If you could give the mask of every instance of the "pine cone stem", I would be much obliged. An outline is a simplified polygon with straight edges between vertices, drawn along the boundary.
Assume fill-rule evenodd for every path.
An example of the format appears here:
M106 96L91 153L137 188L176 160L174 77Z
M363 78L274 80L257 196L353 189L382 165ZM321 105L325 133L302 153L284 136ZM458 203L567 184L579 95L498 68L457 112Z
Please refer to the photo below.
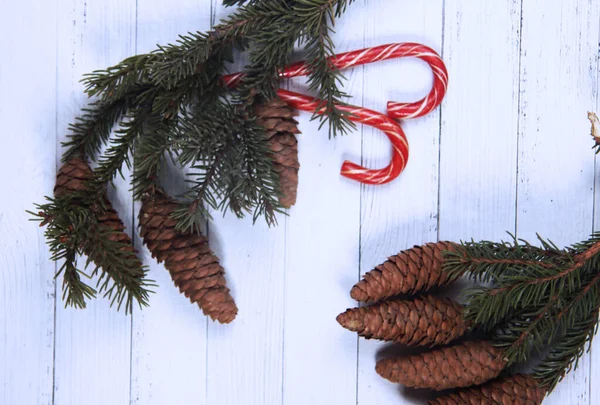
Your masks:
M411 300L390 300L364 307L349 309L337 317L337 321L345 328L358 333L362 337L395 342L404 345L430 347L447 344L463 335L469 329L462 315L462 306L450 299L431 296L416 297Z

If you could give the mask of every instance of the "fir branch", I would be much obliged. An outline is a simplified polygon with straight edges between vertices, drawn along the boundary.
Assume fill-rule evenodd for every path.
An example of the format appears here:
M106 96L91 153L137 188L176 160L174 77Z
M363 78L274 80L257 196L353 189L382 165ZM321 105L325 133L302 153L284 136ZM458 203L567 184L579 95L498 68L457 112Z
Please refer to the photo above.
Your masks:
M597 331L598 325L598 309L587 313L578 314L570 328L566 330L563 336L555 341L543 360L533 368L533 376L540 381L540 385L547 388L550 393L569 371L577 368L579 361L586 351L586 344L589 350L593 338Z
M111 299L111 305L116 304L118 309L124 306L126 313L130 313L134 300L141 306L147 306L152 282L146 278L146 269L137 258L131 246L113 238L115 230L107 228L100 223L99 216L103 214L103 206L96 204L96 197L81 193L49 198L47 204L35 205L39 212L35 213L29 212L37 221L46 226L45 235L54 261L65 261L57 275L63 272L63 294L67 304L84 309L87 298L95 298L97 292ZM75 267L75 256L87 255L86 268L93 261L96 266L89 277L97 276L97 291L82 281L80 276L86 274Z
M93 159L100 150L103 144L107 142L114 126L126 111L128 103L124 100L118 100L110 103L94 102L87 107L82 109L82 113L69 128L72 133L68 136L68 140L61 145L67 148L62 157L64 163L76 155L83 153Z
M340 90L340 86L344 78L340 71L330 62L330 58L334 56L334 45L331 36L333 32L332 27L335 17L331 2L312 1L314 2L302 2L294 9L297 15L308 15L305 20L303 36L306 40L306 61L309 67L308 83L310 89L317 92L317 98L321 100L312 117L321 121L320 128L329 120L330 137L336 136L338 132L344 134L351 130L356 128L355 124L349 120L349 113L337 108L349 95Z
M104 153L98 160L98 165L94 172L94 176L90 183L91 190L96 192L103 193L107 183L112 183L114 177L118 174L122 176L122 169L124 164L130 170L131 166L130 154L136 140L143 135L145 127L148 123L147 119L149 114L149 111L134 111L129 112L131 113L121 121L120 126L111 140L111 144Z

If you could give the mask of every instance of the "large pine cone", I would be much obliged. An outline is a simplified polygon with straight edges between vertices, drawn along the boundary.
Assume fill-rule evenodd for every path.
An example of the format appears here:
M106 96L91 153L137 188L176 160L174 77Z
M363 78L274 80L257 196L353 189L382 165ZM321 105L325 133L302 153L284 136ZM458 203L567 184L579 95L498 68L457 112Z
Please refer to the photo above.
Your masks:
M452 388L459 388L482 384L498 376L506 365L506 361L503 357L501 351L485 341L469 341L458 345L436 349L432 351L420 354L401 357L384 359L377 362L376 367L377 373L392 382L401 383L409 387L420 388L427 388L439 391Z
M297 115L284 101L277 97L269 101L255 106L255 114L258 116L257 123L265 127L272 155L274 170L278 173L280 186L282 194L279 199L283 207L289 208L295 204L297 195L299 163L298 158L298 143L295 135L300 134L296 121L293 117Z
M165 262L165 266L169 271L174 282L181 292L193 302L198 304L205 314L222 323L229 323L236 317L238 309L226 285L223 268L219 263L218 259L208 246L208 241L203 235L195 233L182 233L175 229L177 222L171 215L179 206L159 190L155 195L146 196L143 201L139 216L139 221L141 228L141 235L153 256L160 262Z
M462 306L449 299L429 296L415 298L411 300L391 300L365 307L349 309L337 317L337 321L344 327L359 334L363 337L397 342L403 345L432 347L447 344L461 336L467 331L468 327L462 315Z
M109 232L108 239L122 244L121 250L131 252L129 259L131 259L133 273L142 277L144 274L142 263L137 256L137 253L132 244L132 240L124 231L125 227L119 216L106 196L103 196L103 209L98 208L98 220L100 227ZM58 171L54 191L55 196L61 196L76 192L85 192L88 188L87 182L93 177L94 173L88 164L84 159L77 157L73 157L63 164ZM96 254L87 248L85 252L96 265L101 266L103 261L102 253L95 249Z
M546 391L538 385L537 381L533 377L526 375L515 375L509 377L496 380L488 383L482 386L460 390L456 392L428 402L428 405L540 405L545 397Z
M444 260L442 251L452 251L456 249L456 244L449 242L437 242L415 247L401 252L375 268L364 275L362 280L351 289L351 297L355 300L368 303L375 302L400 294L412 294L429 290L434 287L443 286L453 281L446 272L442 270Z

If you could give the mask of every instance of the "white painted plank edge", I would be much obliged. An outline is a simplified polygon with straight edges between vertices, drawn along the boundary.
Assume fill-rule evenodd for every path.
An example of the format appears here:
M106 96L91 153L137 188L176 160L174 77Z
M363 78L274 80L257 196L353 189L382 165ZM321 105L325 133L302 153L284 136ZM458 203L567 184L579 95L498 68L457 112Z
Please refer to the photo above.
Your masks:
M600 335L596 334L591 347L590 374L590 405L595 404L600 402ZM600 199L600 178L599 174L600 166L600 160L598 160L598 156L595 156L594 163L594 176L595 180L594 193L594 232L600 232L600 213L599 209ZM597 93L600 91L600 66L597 66L596 77L596 97L595 110L589 110L597 113L595 114L600 114L600 100ZM596 63L598 64L599 53L596 56ZM600 53L600 41L598 52Z
M439 136L440 110L436 109L433 113L420 119L403 121L401 124L409 141L410 155L407 167L397 180L385 186L363 186L361 199L361 247L360 266L362 274L370 270L389 256L414 245L437 240ZM365 25L365 48L386 43L415 41L430 46L441 53L442 47L442 1L415 2L406 0L391 2L371 1L366 2L361 11ZM429 93L433 81L430 68L423 62L412 58L367 65L364 69L364 106L385 113L387 101L415 101ZM375 371L375 364L382 350L389 350L391 345L360 338L359 343L358 384L358 404L373 405L422 403L423 399L410 393L397 384L392 384L380 377ZM390 143L380 132L369 127L364 127L363 138L363 161L367 167L383 167L390 161Z
M524 1L523 6L522 59L521 68L521 104L519 142L518 222L518 236L532 240L537 232L561 246L586 239L592 229L594 170L594 158L590 148L588 111L597 105L597 57L600 5L596 2L580 2L576 5L563 3L554 7L547 7L543 1ZM586 355L576 371L571 372L548 399L545 404L590 404L589 385L590 358Z
M285 256L285 217L279 216L279 225L269 228L261 217L254 226L250 217L240 220L229 212L224 218L222 213L214 212L214 219L209 225L210 243L225 267L227 280L239 309L238 317L228 326L209 322L208 337L209 341L208 348L207 403L223 405L275 405L282 403L282 362ZM215 17L217 22L228 15L235 9L222 6L221 1L215 0ZM236 71L242 69L247 62L247 55L239 55L232 68Z
M131 318L109 306L109 301L101 297L91 301L85 310L65 309L59 293L57 297L55 383L55 404L129 404ZM58 5L58 83L57 100L59 140L64 140L68 126L88 101L83 92L84 86L79 82L83 74L115 63L134 52L135 0L96 2L74 0ZM111 201L125 223L127 231L131 234L131 223L132 199L126 182L120 179L114 183L120 190L116 193L111 191ZM60 155L55 163L60 166Z
M339 173L342 162L346 159L360 163L361 143L360 130L329 141L327 126L318 131L319 121L310 121L311 113L300 113L299 151L300 163L298 202L290 211L286 224L286 266L284 330L283 403L287 405L332 404L353 404L356 400L357 339L338 325L335 319L338 314L352 304L347 288L356 280L359 257L360 184L341 177ZM336 33L334 37L337 53L363 48L364 27L360 14L363 10L357 2L350 6L344 16L336 22ZM345 91L355 97L348 102L360 103L362 99L362 68L344 71L347 80ZM306 85L294 84L290 87L292 91L306 92ZM304 83L302 78L296 83Z
M162 264L157 264L139 237L137 225L137 215L140 205L137 201L134 206L136 229L135 245L141 250L143 263L150 265L149 277L157 282L158 287L150 300L150 306L134 313L132 335L132 382L131 403L140 405L187 404L206 404L207 332L207 320L196 304L192 304L174 285L169 273ZM157 44L175 43L179 36L191 31L205 30L209 28L212 17L210 0L178 0L175 8L173 3L150 0L138 0L137 25L137 52L153 51ZM161 181L169 192L180 193L183 189L183 176L180 169L172 168L161 175Z
M514 231L515 212L516 166L518 105L520 0L468 3L451 0L445 3L444 57L450 76L449 92L443 104L441 134L440 193L440 211L439 234L440 240L482 239L493 240L506 239L506 231Z
M52 193L55 171L56 120L55 101L56 79L56 23L55 2L49 1L42 4L34 0L6 3L0 16L0 25L5 33L0 38L0 52L2 59L0 66L0 119L2 126L0 138L3 144L0 166L3 194L0 205L0 311L0 404L33 404L50 405L52 401L54 330L54 263L50 261L44 237L44 229L29 221L31 217L24 210L34 210L33 203L44 203L44 196Z

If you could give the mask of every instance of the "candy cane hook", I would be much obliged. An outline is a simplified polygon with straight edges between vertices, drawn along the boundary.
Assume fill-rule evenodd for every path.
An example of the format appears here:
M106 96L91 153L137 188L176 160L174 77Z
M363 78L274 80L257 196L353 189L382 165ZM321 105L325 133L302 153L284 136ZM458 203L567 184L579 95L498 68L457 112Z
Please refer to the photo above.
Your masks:
M427 96L417 102L409 103L388 102L388 116L362 107L339 105L341 110L351 113L350 120L380 129L387 135L391 142L393 147L391 164L382 169L368 169L345 160L341 170L343 176L368 184L382 184L392 181L405 169L409 154L408 142L402 128L392 119L408 119L424 116L436 108L441 102L447 91L448 75L446 67L440 57L433 49L417 43L399 43L385 45L340 54L329 58L332 65L341 70L351 67L395 58L410 57L418 58L428 63L432 70L434 78L432 89ZM314 112L321 101L308 96L280 89L277 94L292 107L305 111ZM286 67L279 75L284 78L303 76L309 74L309 68L305 62L301 61ZM226 86L234 87L243 79L244 73L240 72L222 77ZM323 110L317 114L324 114Z

